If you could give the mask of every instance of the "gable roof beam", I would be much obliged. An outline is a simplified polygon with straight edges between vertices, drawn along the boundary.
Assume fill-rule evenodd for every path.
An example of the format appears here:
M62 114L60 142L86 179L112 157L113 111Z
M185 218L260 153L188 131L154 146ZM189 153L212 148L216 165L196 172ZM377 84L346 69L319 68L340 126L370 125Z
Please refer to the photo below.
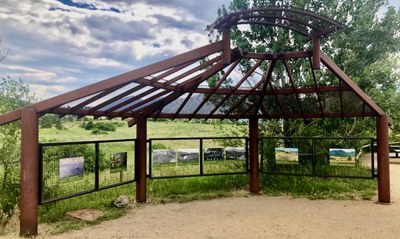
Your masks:
M378 115L380 116L385 115L385 112L370 98L342 71L325 53L321 51L320 54L322 63L333 73L347 85L358 97L370 107L372 111L373 111Z
M222 50L222 41L218 41L218 42L210 44L165 60L128 72L122 74L87 86L82 88L65 93L55 97L53 97L38 103L30 105L30 107L34 107L38 113L54 108L84 97L106 90L110 88L133 82L143 77L163 71L172 67L178 66L194 60L202 58ZM0 125L19 119L21 116L20 109L6 113L6 114L0 115Z

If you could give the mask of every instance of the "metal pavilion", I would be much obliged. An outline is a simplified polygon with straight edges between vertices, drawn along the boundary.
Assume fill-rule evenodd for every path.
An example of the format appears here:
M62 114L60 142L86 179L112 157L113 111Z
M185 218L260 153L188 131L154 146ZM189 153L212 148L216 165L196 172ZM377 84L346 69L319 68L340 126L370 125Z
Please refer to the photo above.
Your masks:
M377 121L378 173L379 202L390 203L388 128L389 119L385 112L368 97L320 48L320 38L341 29L341 24L333 20L306 10L275 7L234 12L215 22L209 27L222 32L222 40L167 59L81 88L4 114L0 116L0 125L18 120L22 120L21 193L21 235L37 235L38 179L38 117L47 113L67 115L103 117L129 119L128 126L137 125L137 145L135 158L136 182L136 198L138 202L146 202L146 119L168 118L235 119L249 119L250 135L250 193L259 193L258 176L258 119L331 118L360 117L375 117ZM242 24L255 24L283 28L302 35L311 41L311 49L305 51L274 53L267 52L261 53L248 52L244 49L231 47L231 27ZM245 62L248 66L244 74L237 74L242 68ZM300 73L301 77L296 79L293 72Z

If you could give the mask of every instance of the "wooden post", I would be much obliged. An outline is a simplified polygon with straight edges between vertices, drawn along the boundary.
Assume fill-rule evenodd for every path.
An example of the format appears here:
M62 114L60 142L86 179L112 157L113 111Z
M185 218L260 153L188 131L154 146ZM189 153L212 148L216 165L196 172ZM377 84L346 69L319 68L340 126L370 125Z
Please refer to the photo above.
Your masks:
M147 198L146 191L147 191L146 178L147 171L146 169L147 155L146 157L147 151L147 118L136 118L137 126L136 124L137 136L135 155L135 167L136 189L136 201L140 203L145 203Z
M250 155L250 193L254 194L258 194L260 192L259 183L259 173L258 152L258 118L250 118L249 123L249 143L250 151L249 149Z
M38 223L38 175L39 171L38 130L38 116L34 108L25 108L21 110L21 145L20 178L20 235L27 237L37 235Z
M229 65L231 62L231 49L230 45L231 35L230 28L227 28L223 29L223 64L225 65Z
M312 67L315 71L316 70L320 69L320 36L312 36L312 50L313 54L312 61Z
M386 114L380 117L377 117L377 149L378 171L378 202L383 203L390 203L390 181L389 158L389 154L388 131L388 117Z

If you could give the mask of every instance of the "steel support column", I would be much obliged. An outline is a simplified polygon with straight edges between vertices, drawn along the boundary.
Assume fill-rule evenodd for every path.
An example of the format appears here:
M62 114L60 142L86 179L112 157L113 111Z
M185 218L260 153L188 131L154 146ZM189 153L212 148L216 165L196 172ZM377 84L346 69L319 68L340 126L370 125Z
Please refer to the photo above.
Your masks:
M39 160L38 129L38 116L34 108L25 108L21 110L21 145L20 178L20 235L28 237L37 235L38 223L38 186Z
M390 203L390 182L389 159L389 153L388 132L389 120L387 115L385 114L380 117L377 117L377 149L378 171L378 202L383 203Z
M250 118L249 123L249 143L250 172L250 193L254 194L258 194L260 192L259 183L259 176L258 149L258 118L254 117L255 118Z
M137 137L135 155L135 167L136 189L136 201L140 203L145 203L147 198L146 191L147 191L146 178L147 171L146 169L147 155L146 157L147 151L147 118L136 118L136 127L137 134L136 132Z

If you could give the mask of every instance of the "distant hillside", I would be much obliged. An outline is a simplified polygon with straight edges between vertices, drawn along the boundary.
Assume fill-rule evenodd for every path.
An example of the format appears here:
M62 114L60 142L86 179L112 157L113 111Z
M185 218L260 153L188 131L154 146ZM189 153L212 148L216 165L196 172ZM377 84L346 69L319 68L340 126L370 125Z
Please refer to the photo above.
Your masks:
M336 156L355 156L355 152L354 150L350 151L346 151L341 149L330 149L329 153L331 154L329 155Z

